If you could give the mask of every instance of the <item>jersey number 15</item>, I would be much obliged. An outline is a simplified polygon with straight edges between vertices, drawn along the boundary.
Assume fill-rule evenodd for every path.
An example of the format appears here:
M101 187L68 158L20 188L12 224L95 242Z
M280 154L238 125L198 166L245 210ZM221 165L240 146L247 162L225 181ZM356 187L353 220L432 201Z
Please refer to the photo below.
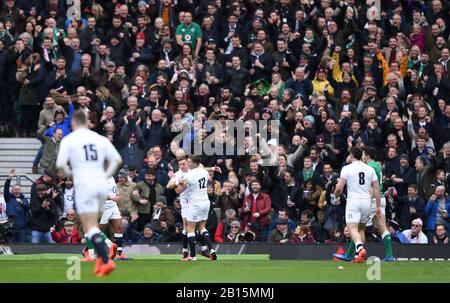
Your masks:
M96 148L94 144L90 144L88 145L84 145L83 148L84 148L86 161L97 161L98 157Z

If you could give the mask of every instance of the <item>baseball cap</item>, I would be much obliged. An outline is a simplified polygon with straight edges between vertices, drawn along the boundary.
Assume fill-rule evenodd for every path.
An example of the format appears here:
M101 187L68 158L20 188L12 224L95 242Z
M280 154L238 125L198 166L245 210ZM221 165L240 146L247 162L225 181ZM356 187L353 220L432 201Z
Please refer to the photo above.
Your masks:
M211 44L216 44L216 42L213 38L209 38L206 42L206 43Z
M366 90L372 90L376 92L376 87L372 85L368 85L366 88Z
M107 67L116 67L116 65L114 61L110 61L107 63Z
M75 223L72 221L65 221L63 225L66 226L72 225L72 227Z

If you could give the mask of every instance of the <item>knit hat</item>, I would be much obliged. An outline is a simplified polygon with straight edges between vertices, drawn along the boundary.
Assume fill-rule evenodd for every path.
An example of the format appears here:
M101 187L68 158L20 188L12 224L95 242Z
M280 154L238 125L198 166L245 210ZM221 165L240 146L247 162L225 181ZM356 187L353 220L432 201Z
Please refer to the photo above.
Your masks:
M141 0L140 2L139 0L138 7L140 7L145 6L146 8L147 4L145 1Z
M155 200L157 201L155 202L160 202L164 204L165 206L167 203L167 201L165 196L161 196Z
M267 143L267 145L271 145L275 147L278 147L278 144L276 139L270 139Z
M422 228L423 224L423 221L419 218L416 219L412 221L412 225L416 224L421 226Z
M239 221L235 220L236 221L232 221L230 225L230 227L240 227L241 225Z
M303 119L310 122L310 123L314 124L315 123L315 119L312 115L308 115L303 118Z
M143 32L138 32L136 36L136 40L145 40L145 33Z

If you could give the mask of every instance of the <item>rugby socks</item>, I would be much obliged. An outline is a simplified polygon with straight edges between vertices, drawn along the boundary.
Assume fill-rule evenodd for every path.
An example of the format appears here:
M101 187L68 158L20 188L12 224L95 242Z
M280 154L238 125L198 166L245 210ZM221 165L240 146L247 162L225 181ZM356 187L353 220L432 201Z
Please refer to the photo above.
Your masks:
M188 240L187 233L185 229L183 229L182 233L181 233L183 249L183 253L186 252L188 252Z
M86 246L88 250L90 257L95 257L95 252L93 244L91 240L92 239L87 238L86 241Z
M205 229L204 228L201 232L201 237L206 244L209 251L214 252L211 241L209 232Z
M382 236L383 242L385 247L386 255L387 258L391 258L393 257L392 246L391 237L389 232L387 231L385 231Z
M363 249L363 245L362 241L358 241L356 242L355 243L356 253L358 253Z
M207 250L208 249L206 240L205 240L200 231L197 230L196 232L197 236L198 240L199 239L201 247L201 251L203 252Z
M108 248L101 234L101 232L99 228L95 227L89 230L87 234L87 238L91 240L92 242L97 255L98 256L102 259L104 264L108 263L109 259L108 252Z
M122 254L123 248L123 234L117 233L115 233L114 236L115 240L114 242L117 246L117 254L120 255Z
M188 233L187 236L188 241L190 250L190 256L194 258L195 256L196 258L195 243L195 233Z
M346 256L350 256L350 257L354 255L355 251L355 243L352 241L351 241L347 250L345 253Z
M111 247L112 243L112 241L102 232L100 232L100 236L101 236L103 240L106 244L108 248Z

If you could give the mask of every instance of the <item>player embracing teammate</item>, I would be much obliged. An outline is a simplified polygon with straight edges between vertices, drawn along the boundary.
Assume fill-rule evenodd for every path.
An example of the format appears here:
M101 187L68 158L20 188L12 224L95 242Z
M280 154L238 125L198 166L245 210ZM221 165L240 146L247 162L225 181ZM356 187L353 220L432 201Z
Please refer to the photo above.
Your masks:
M207 191L207 184L209 176L208 170L201 165L199 156L190 156L189 160L184 158L178 162L180 169L168 184L168 188L175 188L175 191L180 194L180 198L182 206L182 214L184 227L183 234L183 261L190 261L196 260L196 252L195 248L196 230L198 230L201 238L201 254L214 260L218 259L216 253L212 246L211 238L205 226L207 221L210 208L210 203Z

